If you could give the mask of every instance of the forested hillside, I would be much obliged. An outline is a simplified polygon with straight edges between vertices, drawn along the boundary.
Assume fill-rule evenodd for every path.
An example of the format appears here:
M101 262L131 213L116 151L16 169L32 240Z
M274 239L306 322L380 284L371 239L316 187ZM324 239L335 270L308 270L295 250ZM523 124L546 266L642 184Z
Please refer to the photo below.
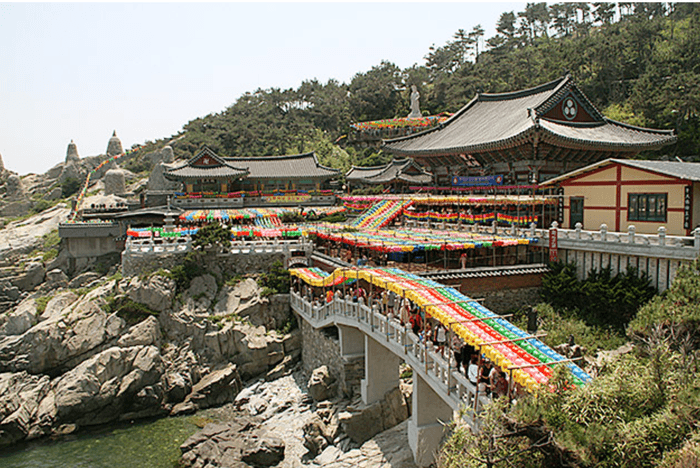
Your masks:
M351 164L378 162L369 149L360 154L350 147L343 149L332 143L345 134L353 122L406 116L409 112L410 85L418 85L423 113L455 112L478 92L499 93L532 87L570 73L596 106L610 118L642 126L677 130L680 143L664 151L671 156L698 159L700 140L698 111L700 104L700 3L564 3L558 4L528 3L522 12L503 12L496 26L498 34L486 39L482 25L455 32L452 40L442 45L427 46L423 63L403 70L387 60L366 71L357 73L348 84L331 80L324 84L310 78L295 89L261 89L246 93L223 112L190 121L183 128L174 147L177 156L188 157L204 143L225 156L277 155L316 150L323 164L345 169ZM163 146L172 138L147 143L147 149Z

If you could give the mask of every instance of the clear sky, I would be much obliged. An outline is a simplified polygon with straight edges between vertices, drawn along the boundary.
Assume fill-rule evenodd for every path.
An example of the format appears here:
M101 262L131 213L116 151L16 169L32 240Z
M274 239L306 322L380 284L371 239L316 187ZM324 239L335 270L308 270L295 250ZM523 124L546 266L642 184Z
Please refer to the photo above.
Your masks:
M0 151L6 168L22 174L43 172L64 160L68 143L74 139L81 157L103 154L114 129L125 147L176 134L191 119L225 110L243 93L265 87L296 88L306 79L350 81L353 76L387 60L403 68L422 63L430 45L442 46L459 28L469 31L478 23L486 30L486 38L495 35L495 25L502 11L523 11L525 3L472 2L454 3L331 3L0 3Z

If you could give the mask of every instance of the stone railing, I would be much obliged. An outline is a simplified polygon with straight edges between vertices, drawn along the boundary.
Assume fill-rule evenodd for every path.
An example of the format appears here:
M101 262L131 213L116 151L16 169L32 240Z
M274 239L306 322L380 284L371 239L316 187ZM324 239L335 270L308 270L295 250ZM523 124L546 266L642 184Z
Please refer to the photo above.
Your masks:
M581 224L577 222L576 229L561 229L555 221L551 227L557 229L558 239L558 248L565 249L594 251L599 252L662 258L668 259L691 260L696 258L700 252L700 228L696 229L692 236L672 236L666 234L666 228L662 226L658 228L658 234L637 234L635 226L629 225L627 233L617 232L609 232L607 227L604 223L598 231L583 230ZM548 237L549 233L545 230L537 230L542 237Z
M666 235L666 227L658 227L658 234L637 234L635 226L630 225L627 232L609 232L607 227L604 223L598 231L583 230L579 222L574 229L562 229L556 222L551 226L558 230L558 249L580 250L610 254L618 254L686 260L692 260L700 254L700 228L696 229L692 236L680 236ZM549 229L536 228L534 224L527 228L512 226L499 226L494 223L490 226L423 221L407 221L406 226L411 227L433 229L444 229L490 235L536 238L540 240L540 245L547 246L549 237Z
M293 251L304 251L307 256L313 251L313 245L302 237L297 240L271 240L249 241L233 241L227 253L236 254L247 254L280 253L290 256ZM185 253L192 250L192 243L190 237L183 237L171 239L128 239L126 243L126 251L133 253L153 253L157 254L180 253Z
M187 252L191 250L191 241L189 237L180 237L182 238L167 239L127 239L125 249L128 253L158 254L181 253Z
M403 326L397 319L391 319L365 304L351 301L349 297L345 299L336 298L329 304L313 304L293 290L290 295L291 308L315 328L321 328L331 325L343 325L357 328L384 346L402 359L429 384L432 389L455 411L462 413L466 422L475 428L474 410L480 411L491 399L483 395L478 396L478 404L475 405L476 389L462 373L452 368L452 352L448 351L448 360L435 350L434 345L423 342L412 332L409 326Z

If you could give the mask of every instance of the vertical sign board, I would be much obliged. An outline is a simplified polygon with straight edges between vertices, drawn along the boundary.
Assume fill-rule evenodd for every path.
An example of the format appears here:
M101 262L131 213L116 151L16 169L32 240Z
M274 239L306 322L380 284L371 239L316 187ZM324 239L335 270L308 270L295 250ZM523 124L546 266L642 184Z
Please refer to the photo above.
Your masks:
M684 229L690 230L692 225L692 185L685 185L684 202Z
M559 226L562 226L564 222L564 187L559 187L557 191L558 198L557 203L557 221L559 224Z
M549 259L550 263L554 263L558 261L558 229L554 228L549 228Z

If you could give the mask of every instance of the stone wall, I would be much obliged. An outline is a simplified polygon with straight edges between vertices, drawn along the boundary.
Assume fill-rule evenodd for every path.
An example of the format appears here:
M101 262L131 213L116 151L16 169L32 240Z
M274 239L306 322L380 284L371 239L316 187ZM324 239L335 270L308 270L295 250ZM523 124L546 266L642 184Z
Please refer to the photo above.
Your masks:
M501 315L514 309L535 305L541 301L539 287L530 287L532 288L510 289L505 289L497 291L491 291L474 294L473 297L484 299L482 303L485 307L494 312Z
M214 265L217 270L225 270L228 276L241 275L252 273L266 272L275 261L285 262L285 255L281 252L275 253L258 253L252 254L244 253L206 254L216 258L211 261L207 260L208 265ZM126 250L122 254L122 271L125 276L137 276L143 273L164 269L169 270L176 265L182 263L186 253L139 253Z
M302 336L302 363L305 374L310 375L314 369L323 365L327 366L331 375L338 383L338 391L340 395L351 397L360 392L360 380L364 378L364 355L344 357L340 353L340 346L336 326L328 327L333 329L330 333L325 329L315 329L302 318L297 317Z

